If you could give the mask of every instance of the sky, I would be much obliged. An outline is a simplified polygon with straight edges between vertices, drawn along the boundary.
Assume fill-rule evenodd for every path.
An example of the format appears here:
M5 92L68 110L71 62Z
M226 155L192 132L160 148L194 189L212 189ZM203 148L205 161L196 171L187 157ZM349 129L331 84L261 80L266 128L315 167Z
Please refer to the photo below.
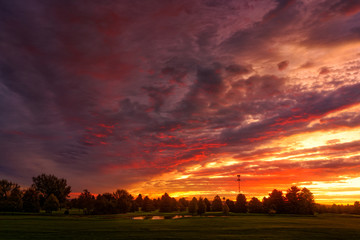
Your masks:
M360 0L173 0L159 1L31 0L0 0L0 177L18 183L24 187L30 186L33 177L43 173L65 178L75 194L86 188L93 193L113 192L117 189L127 189L130 193L157 196L167 192L173 197L216 196L234 198L238 192L236 176L241 174L241 190L248 198L265 196L274 188L285 191L293 185L310 188L318 203L352 203L360 198Z

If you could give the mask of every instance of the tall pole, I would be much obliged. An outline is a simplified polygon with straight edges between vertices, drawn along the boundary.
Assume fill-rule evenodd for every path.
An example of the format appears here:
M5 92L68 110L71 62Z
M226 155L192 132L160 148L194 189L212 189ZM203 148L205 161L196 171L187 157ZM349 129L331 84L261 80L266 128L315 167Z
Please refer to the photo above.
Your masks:
M239 195L240 193L240 183L241 179L239 178L242 176L238 175L237 176L238 185Z

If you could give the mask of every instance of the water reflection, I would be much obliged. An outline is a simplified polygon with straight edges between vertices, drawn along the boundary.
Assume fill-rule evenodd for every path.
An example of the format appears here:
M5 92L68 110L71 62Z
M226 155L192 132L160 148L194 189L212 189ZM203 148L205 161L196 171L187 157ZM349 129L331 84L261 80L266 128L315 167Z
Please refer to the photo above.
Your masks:
M174 216L139 216L133 217L130 219L137 220L156 220L173 219L177 219L184 218L195 217L192 215L176 215ZM216 217L228 217L226 216L219 216L208 215L204 216L200 216L203 217L211 218Z
M150 219L153 220L161 220L166 218L163 216L154 216Z
M177 215L173 216L139 216L133 217L130 219L137 220L145 220L143 219L152 220L156 220L171 219L175 219L186 218L193 217L193 215ZM201 216L204 217L215 217L217 216L208 215L206 216ZM221 216L224 217L226 216Z

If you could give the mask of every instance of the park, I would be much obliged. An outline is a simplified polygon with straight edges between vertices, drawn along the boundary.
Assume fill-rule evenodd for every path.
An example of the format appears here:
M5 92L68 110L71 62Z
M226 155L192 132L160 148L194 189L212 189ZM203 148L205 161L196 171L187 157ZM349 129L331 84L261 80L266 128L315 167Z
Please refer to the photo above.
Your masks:
M180 213L161 213L157 212L143 213L135 213L104 215L83 215L73 210L68 216L60 212L56 212L51 215L39 214L0 215L0 239L360 239L360 216L347 214L290 215L286 214L277 215L259 214L232 214L228 216L222 216L222 213L212 213L208 215L171 219L166 216L174 216ZM155 220L148 219L140 220L133 220L134 216L142 216L145 214L149 216L156 215L165 217L165 219Z
M19 185L4 179L0 181L0 239L360 239L360 206L358 201L351 205L324 205L316 204L312 194L307 188L290 187L284 195L282 191L275 189L260 201L254 197L248 201L245 195L239 193L235 201L229 199L225 200L216 195L212 201L202 197L189 199L184 198L176 199L166 193L160 198L151 199L140 194L135 198L125 190L119 189L112 193L103 193L96 196L85 189L77 198L68 199L71 188L64 179L51 175L43 174L33 178L34 183L31 188L21 189Z

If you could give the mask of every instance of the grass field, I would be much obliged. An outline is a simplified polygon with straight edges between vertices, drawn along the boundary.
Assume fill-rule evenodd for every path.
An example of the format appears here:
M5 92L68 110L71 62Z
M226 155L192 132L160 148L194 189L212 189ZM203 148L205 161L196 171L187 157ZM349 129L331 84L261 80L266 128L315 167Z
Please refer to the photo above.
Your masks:
M175 219L153 220L132 220L130 214L124 215L107 215L95 216L73 215L68 216L62 215L47 216L43 215L0 215L0 239L105 239L356 239L360 239L360 216L344 215L328 215L304 216L278 215L274 216L264 215L242 215L223 217L219 216L211 217L196 217Z

